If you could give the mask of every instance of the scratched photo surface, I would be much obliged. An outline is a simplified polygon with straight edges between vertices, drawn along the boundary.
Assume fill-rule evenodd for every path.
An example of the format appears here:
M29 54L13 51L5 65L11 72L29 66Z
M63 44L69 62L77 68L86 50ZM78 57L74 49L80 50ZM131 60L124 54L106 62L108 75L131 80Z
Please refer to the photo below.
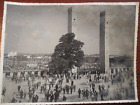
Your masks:
M106 101L111 102L132 101L137 101L136 77L135 76L136 71L135 64L135 51L136 23L137 15L136 11L137 5L98 5L92 4L84 5L26 5L16 4L16 5L8 3L5 9L6 13L4 22L5 26L3 34L4 46L2 61L2 73L3 77L1 78L2 82L1 91L1 103L34 103L71 102L104 102Z

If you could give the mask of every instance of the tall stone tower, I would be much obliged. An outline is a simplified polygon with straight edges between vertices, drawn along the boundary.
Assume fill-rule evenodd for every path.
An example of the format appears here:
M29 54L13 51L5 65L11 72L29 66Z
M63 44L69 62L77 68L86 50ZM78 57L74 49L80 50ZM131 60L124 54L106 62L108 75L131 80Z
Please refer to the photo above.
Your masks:
M76 8L75 7L71 7L69 8L68 9L68 33L75 33L73 34L77 35L77 19L76 10L75 12Z
M76 7L71 7L69 8L68 9L68 33L74 33L75 35L75 40L77 36L77 18ZM77 67L75 67L72 69L72 73L77 73Z
M100 71L101 73L110 74L109 61L109 39L108 34L105 33L105 20L106 22L105 17L105 13L107 12L103 11L100 13Z

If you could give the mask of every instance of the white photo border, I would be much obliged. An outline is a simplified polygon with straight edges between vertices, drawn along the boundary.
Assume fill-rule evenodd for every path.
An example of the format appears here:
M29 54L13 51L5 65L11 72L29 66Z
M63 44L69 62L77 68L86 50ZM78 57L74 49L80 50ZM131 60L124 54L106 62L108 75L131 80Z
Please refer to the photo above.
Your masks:
M99 104L104 103L125 103L138 102L137 86L137 82L136 67L137 50L137 42L138 26L138 22L139 6L139 2L96 2L80 3L31 3L15 2L11 2L5 1L4 3L3 18L2 27L1 48L0 69L0 76L1 74L0 80L0 104L3 105L10 105L8 104L15 105L37 105L42 104L40 105L53 104L82 104L95 103ZM98 101L82 102L47 102L31 103L3 103L1 102L2 94L1 96L2 91L1 90L2 90L3 74L3 67L4 53L5 39L6 21L7 5L18 5L23 6L21 5L26 6L41 6L56 5L56 6L59 5L136 5L135 23L135 32L134 36L135 34L134 43L134 63L133 61L134 67L134 83L135 95L135 99L133 100L120 100Z

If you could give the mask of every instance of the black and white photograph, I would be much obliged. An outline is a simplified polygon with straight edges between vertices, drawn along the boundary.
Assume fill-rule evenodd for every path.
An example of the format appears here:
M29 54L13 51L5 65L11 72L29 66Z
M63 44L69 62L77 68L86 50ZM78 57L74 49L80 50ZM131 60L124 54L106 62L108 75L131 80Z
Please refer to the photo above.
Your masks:
M3 24L2 31L1 56L0 75L1 73L0 82L0 98L1 104L9 103L31 103L29 104L38 103L44 103L48 104L55 103L69 104L74 103L105 103L136 102L138 101L137 94L136 69L136 56L137 40L138 18L138 9L139 5L137 2L113 3L47 3L27 3L5 2L4 9Z

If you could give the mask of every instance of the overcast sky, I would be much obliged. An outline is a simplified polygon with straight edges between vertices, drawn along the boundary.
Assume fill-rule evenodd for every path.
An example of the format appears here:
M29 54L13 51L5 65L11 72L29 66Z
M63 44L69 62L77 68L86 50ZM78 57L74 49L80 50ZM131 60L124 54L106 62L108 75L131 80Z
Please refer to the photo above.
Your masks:
M68 15L67 11L70 6L26 6L8 5L7 8L6 36L5 45L5 53L8 53L12 51L15 51L19 53L38 53L49 54L54 52L54 48L58 43L61 36L67 33L68 21ZM77 14L77 23L76 25L77 29L76 38L81 41L85 44L83 48L85 54L99 54L99 26L100 22L99 20L100 12L105 10L106 12L106 22L108 22L108 24L106 24L106 32L109 36L109 51L110 55L132 55L134 50L134 41L135 19L135 6L102 6L95 5L91 6L74 6L75 10L73 12Z

